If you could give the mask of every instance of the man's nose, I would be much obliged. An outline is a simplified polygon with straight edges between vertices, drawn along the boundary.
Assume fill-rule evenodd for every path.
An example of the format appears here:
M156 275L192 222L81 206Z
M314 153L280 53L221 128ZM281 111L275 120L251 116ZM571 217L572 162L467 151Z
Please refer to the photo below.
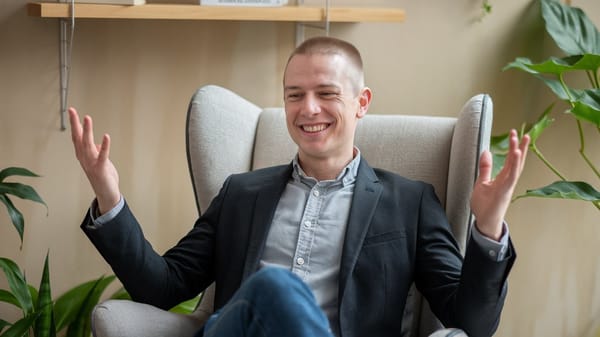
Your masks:
M308 115L312 115L317 114L321 112L321 108L320 103L318 99L315 95L309 94L310 95L306 95L303 104L303 108L302 110L304 114Z

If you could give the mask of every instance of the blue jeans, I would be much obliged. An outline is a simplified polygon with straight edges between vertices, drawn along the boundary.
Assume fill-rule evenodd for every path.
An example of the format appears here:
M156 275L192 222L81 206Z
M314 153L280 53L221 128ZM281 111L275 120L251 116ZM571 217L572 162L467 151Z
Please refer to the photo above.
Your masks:
M329 323L325 315L316 302L314 295L306 284L294 274L284 269L271 267L261 269L246 280L227 304L211 316L203 328L196 336L213 337L265 337L269 336L280 337L333 337L329 327Z

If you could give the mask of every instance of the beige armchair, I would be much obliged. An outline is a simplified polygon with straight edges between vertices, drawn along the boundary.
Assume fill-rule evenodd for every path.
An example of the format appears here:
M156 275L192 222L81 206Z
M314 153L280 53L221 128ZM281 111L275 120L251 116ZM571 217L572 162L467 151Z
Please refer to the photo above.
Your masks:
M476 95L466 103L456 118L400 115L401 111L388 111L396 115L368 115L359 123L356 144L371 165L393 171L407 177L431 183L445 208L455 236L463 252L472 221L469 205L470 194L477 172L479 153L489 147L492 118L492 103L489 95ZM186 129L188 162L199 214L206 209L228 175L267 166L289 162L296 153L296 147L287 134L283 108L261 108L230 91L221 87L209 85L201 88L194 95L189 106ZM191 315L172 314L148 305L128 301L112 300L99 304L92 315L92 329L95 337L130 337L193 336L212 311L213 295L212 286L207 289L197 310ZM435 336L465 336L457 331L439 332L442 327L430 310L427 304L413 287L405 311L402 337L428 336L435 331Z

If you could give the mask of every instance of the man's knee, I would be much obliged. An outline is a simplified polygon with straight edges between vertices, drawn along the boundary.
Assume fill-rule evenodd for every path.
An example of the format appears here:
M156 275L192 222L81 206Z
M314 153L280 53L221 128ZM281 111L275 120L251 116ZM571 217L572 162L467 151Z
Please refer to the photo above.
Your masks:
M247 281L250 285L256 288L261 289L270 289L277 290L281 289L285 290L285 289L289 290L290 285L298 282L302 282L298 277L291 272L285 269L276 267L268 267L261 269L252 275Z
M247 290L259 296L267 295L274 298L289 298L290 294L303 295L313 297L312 293L306 284L297 276L286 269L274 267L268 267L260 270L251 276L246 282L245 286Z

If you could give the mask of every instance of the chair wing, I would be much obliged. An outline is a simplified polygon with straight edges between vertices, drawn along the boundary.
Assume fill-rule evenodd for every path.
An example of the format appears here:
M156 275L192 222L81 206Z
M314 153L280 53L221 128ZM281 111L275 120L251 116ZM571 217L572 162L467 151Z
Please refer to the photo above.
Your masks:
M199 89L193 96L188 109L186 132L186 145L189 168L197 203L199 214L208 207L209 203L216 195L227 176L233 173L245 172L251 170L252 154L258 120L262 109L229 90L217 86L209 85Z

